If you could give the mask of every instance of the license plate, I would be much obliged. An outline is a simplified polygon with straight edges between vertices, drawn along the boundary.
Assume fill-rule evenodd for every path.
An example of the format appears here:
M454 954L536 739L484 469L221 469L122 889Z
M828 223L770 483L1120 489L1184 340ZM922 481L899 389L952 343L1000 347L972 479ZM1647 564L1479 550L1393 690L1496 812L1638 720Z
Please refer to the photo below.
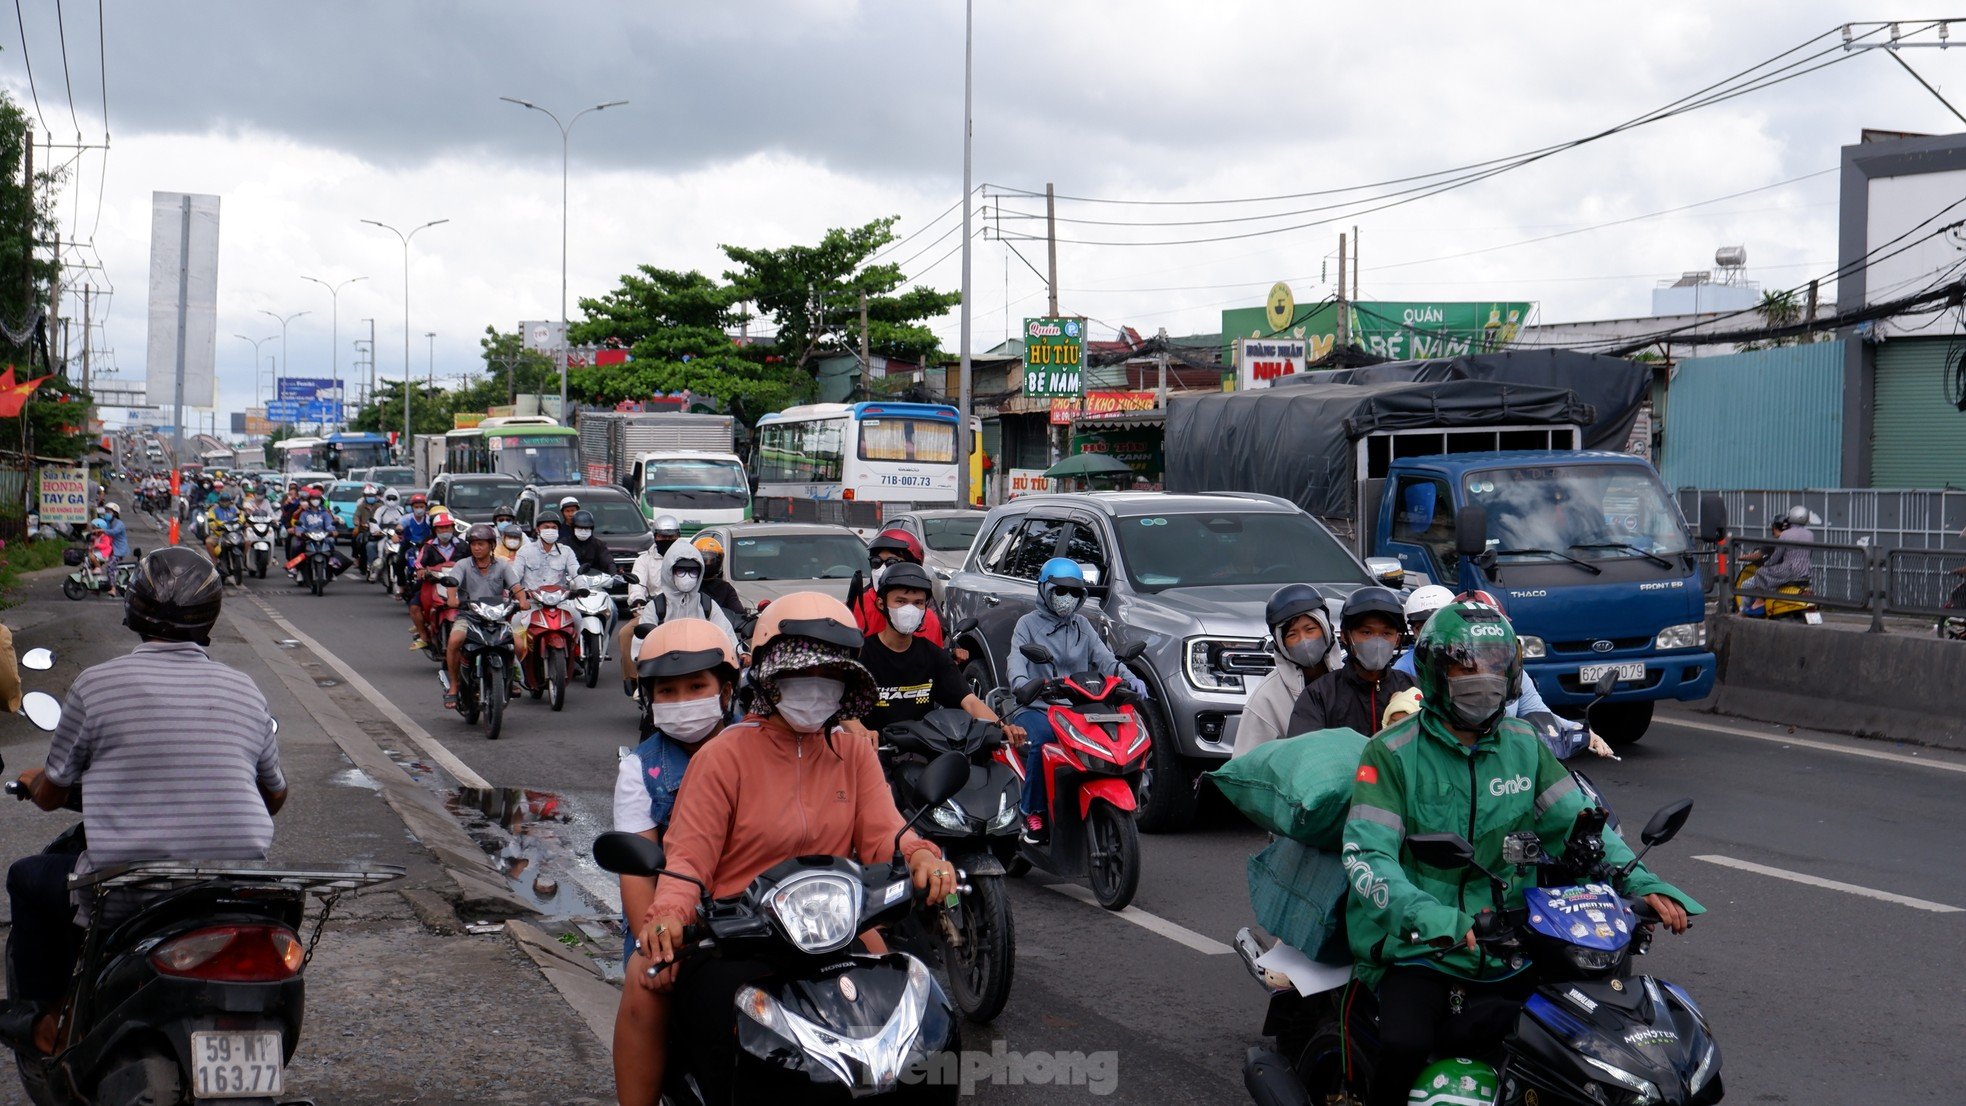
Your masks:
M200 1099L213 1099L270 1096L283 1093L284 1076L281 1033L277 1031L258 1032L195 1032L191 1034L191 1050L195 1095Z
M1119 713L1110 714L1087 714L1083 716L1086 721L1096 724L1121 724L1127 720L1127 715Z
M1591 665L1581 667L1578 673L1579 681L1586 685L1594 684L1608 672L1615 672L1617 681L1623 682L1643 680L1645 676L1645 666L1643 662Z
M1811 625L1821 625L1823 620L1820 611L1808 611L1804 613L1804 623Z

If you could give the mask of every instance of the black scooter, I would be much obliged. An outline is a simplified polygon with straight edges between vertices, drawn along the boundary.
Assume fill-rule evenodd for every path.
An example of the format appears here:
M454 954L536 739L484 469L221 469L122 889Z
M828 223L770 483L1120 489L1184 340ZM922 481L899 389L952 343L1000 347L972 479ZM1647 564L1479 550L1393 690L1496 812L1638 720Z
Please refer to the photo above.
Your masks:
M89 898L91 921L82 936L76 967L61 1006L56 1052L16 1051L22 1085L35 1106L136 1106L222 1099L248 1106L311 1102L284 1098L286 1067L298 1045L304 1008L304 968L334 902L341 895L402 877L401 866L381 865L287 869L258 861L165 861L118 864L71 878L70 886ZM23 710L36 725L51 731L60 719L60 704L44 692L26 695ZM57 837L45 853L79 853L87 847L84 827L77 823ZM301 934L310 895L323 900L313 934L304 941ZM7 980L10 993L15 989L10 933ZM70 789L69 809L81 810L80 788ZM28 792L16 781L4 789L23 801Z
M1004 1009L1012 985L1015 951L1014 925L1006 882L1006 866L1017 854L1021 824L1020 779L995 753L1005 742L999 725L971 717L963 709L936 709L920 720L892 724L881 730L881 758L899 808L906 808L928 763L945 754L961 755L969 765L968 779L959 793L931 809L920 833L938 846L955 865L962 888L959 902L945 910L925 910L896 928L896 938L906 944L918 933L943 965L951 996L968 1019L987 1023Z
M460 666L457 709L469 726L477 724L482 718L488 740L500 737L505 708L508 702L512 675L516 670L516 647L510 622L517 604L509 602L471 602L460 604L459 615L466 627ZM448 688L448 677L444 667L444 645L441 640L430 648L439 663L439 682ZM455 575L436 576L438 585L457 588L462 581ZM447 636L450 620L441 623Z
M859 932L896 921L914 909L915 891L905 863L862 865L844 857L802 856L768 868L736 899L712 900L706 887L685 875L664 871L662 846L634 834L609 831L596 840L592 854L599 867L617 874L685 880L702 890L702 921L686 928L682 970L701 957L764 962L772 969L737 992L736 1068L718 1072L702 1071L700 1058L671 1038L664 1099L676 1106L774 1102L956 1102L959 1092L960 1020L923 961L902 951L876 955L850 951ZM965 757L945 753L923 770L918 785L919 808L909 826L960 792L970 775Z

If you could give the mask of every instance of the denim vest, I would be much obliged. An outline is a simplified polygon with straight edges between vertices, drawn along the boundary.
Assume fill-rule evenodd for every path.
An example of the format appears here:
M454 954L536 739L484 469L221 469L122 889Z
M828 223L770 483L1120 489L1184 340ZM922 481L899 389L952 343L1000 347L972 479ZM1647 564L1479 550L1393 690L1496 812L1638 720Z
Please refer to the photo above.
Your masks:
M657 731L651 734L632 750L642 766L641 781L649 797L651 820L655 823L659 837L667 827L689 758L683 746ZM635 949L634 919L629 919L623 914L624 947L623 962L625 968Z

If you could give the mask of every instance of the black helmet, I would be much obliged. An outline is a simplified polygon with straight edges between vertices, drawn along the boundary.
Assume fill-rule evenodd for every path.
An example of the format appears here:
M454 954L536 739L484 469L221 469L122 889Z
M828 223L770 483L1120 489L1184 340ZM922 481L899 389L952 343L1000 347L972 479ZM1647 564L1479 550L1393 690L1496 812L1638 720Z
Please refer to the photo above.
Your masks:
M479 523L471 526L467 532L466 537L467 544L482 541L496 545L498 538L497 531L489 523Z
M1340 630L1351 630L1360 620L1369 615L1377 614L1386 618L1391 626L1402 629L1405 625L1403 603L1399 596L1389 589L1377 586L1367 586L1357 590L1348 597L1341 611Z
M144 637L209 645L209 633L218 618L223 594L223 584L214 563L187 547L168 547L145 556L136 569L126 592L124 624Z
M506 520L516 521L516 513L510 505L500 505L493 510L492 519L494 523Z
M900 588L909 588L933 594L933 584L926 570L921 566L906 562L900 562L887 567L881 574L876 590L878 596L884 600L890 590Z
M592 529L595 524L594 517L590 511L584 509L576 511L570 524L576 528Z
M1320 592L1313 585L1298 583L1283 586L1273 593L1267 603L1265 611L1265 624L1274 634L1298 616L1325 611L1325 602Z

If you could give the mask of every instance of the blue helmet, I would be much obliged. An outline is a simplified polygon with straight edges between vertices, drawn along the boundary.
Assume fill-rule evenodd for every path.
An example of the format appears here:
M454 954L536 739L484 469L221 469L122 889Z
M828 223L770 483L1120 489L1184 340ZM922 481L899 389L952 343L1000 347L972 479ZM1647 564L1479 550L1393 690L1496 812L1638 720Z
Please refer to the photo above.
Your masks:
M1070 618L1083 604L1088 585L1082 569L1075 561L1064 557L1055 557L1046 561L1040 569L1037 588L1041 605L1059 618ZM1076 588L1079 594L1068 610L1061 611L1053 599L1054 593L1061 586Z

